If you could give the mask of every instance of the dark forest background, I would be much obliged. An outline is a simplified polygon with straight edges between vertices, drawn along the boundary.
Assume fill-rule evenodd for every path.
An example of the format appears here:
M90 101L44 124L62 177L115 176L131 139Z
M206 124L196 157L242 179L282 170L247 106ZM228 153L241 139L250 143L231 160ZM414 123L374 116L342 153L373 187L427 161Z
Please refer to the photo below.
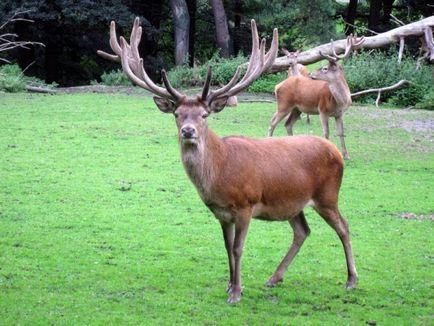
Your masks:
M217 53L223 57L235 56L240 53L248 56L250 49L250 19L256 18L261 36L271 36L273 27L279 28L280 46L289 49L306 49L353 32L368 35L372 32L381 32L397 27L396 20L407 23L433 14L434 1L405 0L355 1L338 2L330 0L295 1L267 0L168 0L156 1L112 0L97 1L85 0L47 0L37 1L3 0L0 4L0 22L7 21L15 12L24 12L23 16L35 22L19 21L8 24L6 32L16 33L19 39L44 43L44 47L37 45L24 49L0 52L1 57L19 64L22 69L27 67L26 74L38 77L49 83L55 82L63 86L88 84L92 80L98 80L103 72L118 68L116 64L105 61L95 54L98 49L109 51L109 25L112 20L116 21L120 35L128 36L135 16L140 16L143 28L143 34L140 49L147 70L153 79L158 81L161 68L170 69L177 65L194 65L206 62Z

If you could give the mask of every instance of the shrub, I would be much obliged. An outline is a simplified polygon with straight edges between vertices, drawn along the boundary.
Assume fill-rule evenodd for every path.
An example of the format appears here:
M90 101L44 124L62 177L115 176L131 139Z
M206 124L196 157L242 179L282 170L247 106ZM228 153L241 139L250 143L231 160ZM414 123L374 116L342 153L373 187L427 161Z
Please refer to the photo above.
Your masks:
M287 78L287 72L279 72L281 73L274 74L270 74L264 75L253 83L247 90L248 92L259 93L270 93L274 94L274 90L276 85Z
M26 86L34 86L38 87L42 86L46 88L53 88L57 86L56 82L48 85L43 81L35 77L29 77L24 75L20 67L16 64L8 64L6 65L0 66L0 91L9 92L20 92L24 91Z
M344 68L347 81L352 92L356 92L362 90L372 88L379 88L391 85L402 79L412 82L412 86L406 86L400 89L388 92L382 93L382 100L391 104L398 106L409 106L426 107L432 99L433 95L428 95L432 92L432 86L434 83L433 71L432 67L425 65L416 70L416 60L409 58L405 58L399 65L396 53L383 53L379 51L375 51L371 53L363 52L361 54L354 56L344 64ZM375 101L376 93L357 98L355 99L360 102Z
M15 64L11 65L7 64L9 65L4 65L0 67L0 91L11 92L20 92L25 90L25 81L23 77L22 72L19 66Z
M128 77L123 72L122 70L118 69L119 70L115 70L108 72L104 72L101 76L101 82L99 83L95 81L92 81L91 84L100 84L108 86L131 86L132 84Z
M247 59L242 54L232 58L222 58L216 53L209 61L202 65L197 67L180 66L176 67L169 71L168 76L173 86L177 88L198 86L198 85L202 86L207 74L208 67L212 66L212 85L226 84L234 75L237 67L242 64L247 62ZM245 72L245 68L241 70L241 75Z

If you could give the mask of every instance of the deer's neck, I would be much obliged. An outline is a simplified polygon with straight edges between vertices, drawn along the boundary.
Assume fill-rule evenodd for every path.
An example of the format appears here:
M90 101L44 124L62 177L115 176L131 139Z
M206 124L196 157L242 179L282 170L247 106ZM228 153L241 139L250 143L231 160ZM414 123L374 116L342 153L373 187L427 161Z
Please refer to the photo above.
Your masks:
M224 143L212 130L208 129L200 140L198 144L194 145L186 145L181 143L181 156L183 164L187 174L192 182L196 187L202 199L205 201L211 196L211 189L215 179L227 155L227 151Z
M342 77L337 80L329 83L329 87L331 93L335 99L336 103L341 107L345 109L352 103L351 97L351 93L348 85L344 77Z

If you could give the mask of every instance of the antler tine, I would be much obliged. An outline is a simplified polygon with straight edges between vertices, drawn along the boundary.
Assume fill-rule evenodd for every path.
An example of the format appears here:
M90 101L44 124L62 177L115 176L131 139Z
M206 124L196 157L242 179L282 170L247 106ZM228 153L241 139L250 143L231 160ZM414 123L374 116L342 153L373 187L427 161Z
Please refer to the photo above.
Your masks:
M109 54L103 51L97 51L98 54L104 58L112 61L121 62L123 70L132 82L158 96L176 101L180 99L183 95L172 87L165 72L162 72L163 80L165 84L166 88L157 86L150 78L146 72L143 65L143 60L140 56L138 48L142 34L142 28L140 25L140 19L137 17L134 21L130 38L130 44L122 37L120 37L120 45L117 38L115 21L112 21L110 25L110 46L115 54Z
M353 36L353 34L351 34L347 37L346 42L346 44L344 53L340 55L337 54L334 46L334 42L332 39L330 43L331 47L332 56L325 54L320 51L320 54L324 57L328 58L329 60L336 61L340 59L345 59L349 57L350 53L364 42L364 37L362 37L358 40L357 41L357 36Z
M154 84L147 74L143 67L143 59L140 59L138 66L139 65L142 71L143 79L139 78L131 69L128 54L129 51L131 51L125 39L122 37L120 38L121 44L121 61L123 70L133 83L147 90L156 95L164 98L173 99L176 101L179 99L172 94L167 91L167 89L160 87Z
M330 61L336 62L337 61L337 57L329 55L325 53L320 50L319 49L319 54L323 57L327 58Z
M210 65L208 68L206 79L202 92L201 98L204 102L206 100L209 90L211 79L212 73L212 69Z
M240 76L241 72L241 68L239 67L238 66L234 75L230 81L225 85L221 88L217 90L213 91L211 91L207 97L208 102L211 102L212 99L216 98L225 93L233 87L237 82Z
M274 62L277 56L278 52L278 31L276 27L273 31L273 36L269 51L268 52L265 57L265 62L264 67L262 71L265 71L269 69Z
M110 54L104 51L98 50L97 53L99 55L105 59L116 62L121 62L121 57L120 59L121 52L121 48L117 40L116 30L116 26L114 21L111 21L110 26L110 38L109 43L111 48L115 54L115 55Z
M269 51L266 54L265 47L266 43L264 38L260 42L255 20L252 19L251 23L252 41L252 50L247 69L241 80L237 82L240 74L240 70L241 66L238 67L233 77L229 83L221 88L208 94L207 99L209 103L216 99L216 98L232 96L248 87L252 83L265 71L273 64L278 52L278 30L274 28L273 37Z
M165 69L162 69L161 71L163 82L168 92L176 101L183 97L183 95L176 90L177 89L174 89L167 77L167 75Z

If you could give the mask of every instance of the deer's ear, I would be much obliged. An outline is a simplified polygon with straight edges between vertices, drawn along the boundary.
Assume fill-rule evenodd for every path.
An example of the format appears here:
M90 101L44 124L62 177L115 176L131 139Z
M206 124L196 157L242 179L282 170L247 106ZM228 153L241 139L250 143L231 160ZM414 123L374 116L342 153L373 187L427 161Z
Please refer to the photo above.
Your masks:
M176 108L175 103L167 99L158 97L153 97L155 103L159 109L161 111L165 113L172 113L174 112Z
M225 97L218 98L212 101L209 105L209 110L214 113L217 113L224 109L224 108L226 105L228 98L227 96L223 96Z

